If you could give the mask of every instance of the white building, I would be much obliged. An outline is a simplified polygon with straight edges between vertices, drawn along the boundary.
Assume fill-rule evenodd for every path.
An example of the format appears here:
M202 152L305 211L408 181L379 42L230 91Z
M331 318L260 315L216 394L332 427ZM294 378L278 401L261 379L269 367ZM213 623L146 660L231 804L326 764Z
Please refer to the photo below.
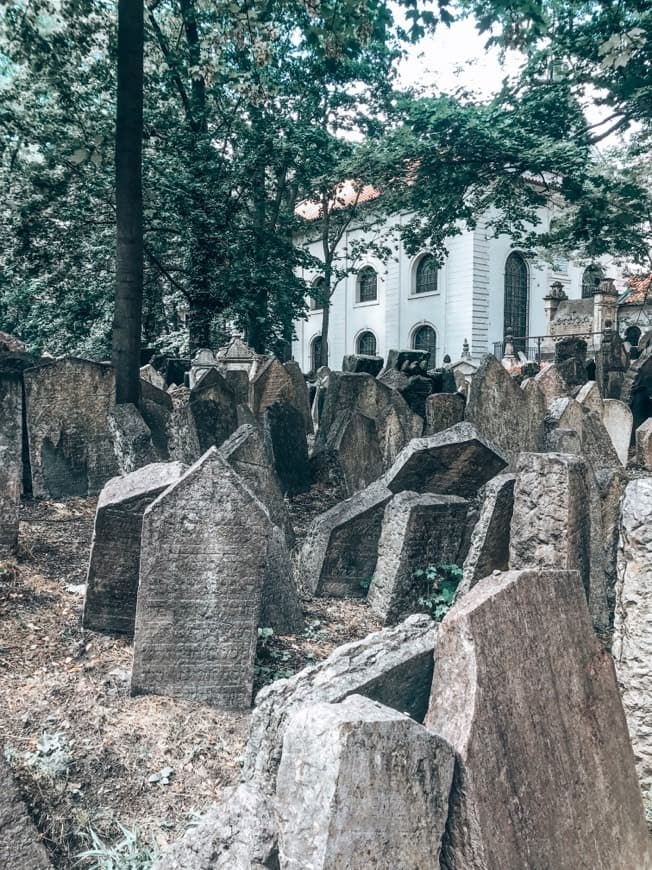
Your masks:
M560 282L569 299L590 295L600 277L613 277L620 283L620 271L606 259L598 269L564 261L552 264L536 259L514 246L508 236L494 238L482 220L477 228L448 240L449 255L441 268L437 269L431 256L426 253L408 257L399 242L395 258L382 262L370 255L356 260L357 274L348 275L336 288L331 301L328 359L330 368L341 369L343 355L353 353L374 353L384 357L390 348L425 348L431 350L431 365L440 366L446 354L453 360L459 359L464 340L468 339L474 361L494 349L494 343L503 341L506 326L511 325L514 337L547 335L547 324L543 300L553 282ZM295 323L297 339L293 344L293 355L305 373L315 368L316 349L321 339L322 313L313 303L307 319ZM365 230L353 227L341 238L340 253L345 259L353 241L364 241ZM306 243L310 253L319 258L322 245L318 239L311 241L309 230ZM549 215L546 209L542 214L541 230L545 230ZM405 220L400 215L388 220L387 226ZM318 276L305 272L303 277L310 282L318 280Z

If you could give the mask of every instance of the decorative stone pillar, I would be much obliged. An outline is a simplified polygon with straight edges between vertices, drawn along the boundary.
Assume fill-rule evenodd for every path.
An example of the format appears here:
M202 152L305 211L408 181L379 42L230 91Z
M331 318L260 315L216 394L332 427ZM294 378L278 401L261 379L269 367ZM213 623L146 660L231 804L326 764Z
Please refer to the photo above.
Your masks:
M568 298L564 290L561 282L557 281L552 284L549 293L544 297L546 321L547 325L547 334L551 335L551 325L556 316L560 303Z
M608 278L601 281L594 296L593 333L604 333L608 321L612 325L617 333L618 297L618 292L614 283L614 279ZM601 343L601 334L595 336L597 346L599 347Z

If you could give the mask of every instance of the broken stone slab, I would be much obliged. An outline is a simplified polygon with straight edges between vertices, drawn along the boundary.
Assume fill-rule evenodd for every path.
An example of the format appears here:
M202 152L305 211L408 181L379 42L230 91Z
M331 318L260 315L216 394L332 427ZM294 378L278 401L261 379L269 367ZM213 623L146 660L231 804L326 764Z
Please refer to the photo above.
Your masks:
M304 421L306 434L312 434L314 430L313 425L309 395L306 381L299 365L296 361L291 360L284 363L283 366L291 381L292 385L292 394L291 403L301 415Z
M342 368L342 372L365 373L369 374L373 377L377 376L383 368L383 358L378 356L374 356L358 354L348 354L343 357Z
M269 452L284 495L293 496L309 490L311 482L307 442L303 418L293 405L279 401L267 407L263 416L263 428L265 445Z
M633 423L633 416L631 410L622 402L616 399L604 399L602 421L613 445L615 451L622 466L626 468L631 439Z
M108 427L112 437L114 449L119 469L121 474L128 474L144 466L158 462L162 459L152 442L151 431L135 405L131 404L121 404L113 407L108 413Z
M190 392L189 399L189 410L192 416L201 455L212 446L219 447L238 428L237 417L237 405L235 395L224 378L216 368L211 368L207 372Z
M466 421L434 435L413 439L401 452L392 466L383 477L384 484L394 493L406 490L469 497L474 496L480 487L507 466L508 460L497 448L480 436L476 427Z
M344 410L331 425L325 447L314 451L311 460L313 479L322 481L342 479L344 485L345 496L350 496L363 489L382 476L385 469L376 422L371 418L354 411ZM336 464L337 468L329 467Z
M574 399L567 397L553 401L549 407L545 418L546 440L545 449L552 450L555 444L555 437L553 433L557 429L568 429L576 431L581 441L582 454L591 465L596 473L601 469L610 468L623 468L602 420Z
M12 458L8 458L9 448L5 446L0 446L0 558L3 554L14 553L18 545L19 527L20 495L21 488L20 467Z
M365 597L375 570L384 509L394 494L381 482L376 482L351 498L339 503L314 519L308 531L298 559L299 574L307 588L315 594L324 596L351 597Z
M271 627L276 635L299 634L304 628L305 624L294 578L293 562L282 530L274 525L270 534L259 621L261 627Z
M11 770L1 754L0 757L0 866L9 870L48 870L52 867L39 834L20 795Z
M82 624L84 628L104 633L133 635L139 577L142 519L145 509L172 484L179 480L187 469L182 463L174 462L148 465L124 476L114 478L105 485L98 499L87 579L86 593Z
M622 514L618 552L618 572L613 643L612 650L637 768L638 776L648 820L652 824L652 671L649 666L652 659L652 478L641 478L628 483L622 503Z
M534 381L544 394L546 405L550 405L556 399L568 396L570 393L570 388L560 373L558 366L554 363L551 363L535 374Z
M134 637L134 653L131 694L161 694L219 706L226 709L242 709L251 705L254 670L254 660L271 531L266 511L214 446L174 484L168 488L146 509L143 519L139 584Z
M396 350L391 348L388 353L387 360L383 371L387 371L393 369L403 372L409 375L418 374L425 374L428 369L430 358L430 352L421 350L409 349Z
M636 464L648 471L652 471L652 416L637 428L635 436L636 440Z
M415 374L409 375L404 372L393 369L387 369L378 376L378 380L387 386L399 392L413 412L425 419L425 403L427 398L433 391L433 381L424 374Z
M397 626L373 633L363 639L340 646L325 660L304 669L291 678L277 681L258 692L252 716L243 769L243 780L258 784L266 794L274 791L284 735L290 716L304 705L319 702L338 703L353 694L362 695L408 715L420 722L425 714L431 685L436 626L427 615L413 615Z
M262 423L264 414L268 407L277 402L281 402L294 405L295 397L295 391L293 381L290 374L279 360L272 356L264 361L257 370L255 375L250 384L250 398L249 403L258 421Z
M621 867L650 867L649 842L625 718L615 679L613 661L595 637L578 572L546 569L505 572L485 578L451 609L438 629L433 686L426 727L446 739L456 751L457 761L441 864L450 870L527 870L534 867L552 870L590 870Z
M29 468L29 462L27 458L27 441L23 426L23 391L21 369L16 370L7 360L0 357L0 447L3 451L2 464L6 466L10 464L15 468L11 476L17 474L22 486L26 484L30 485Z
M245 783L235 787L225 788L220 804L214 806L200 819L199 823L188 830L181 840L171 846L153 866L152 870L271 870L278 867L278 835L276 818L271 799Z
M219 448L221 454L266 508L273 524L283 530L289 547L294 543L294 534L288 510L281 489L280 482L265 448L257 427L251 424L243 424Z
M279 817L279 852L281 865L288 870L324 870L384 868L407 870L439 870L439 853L448 811L448 798L453 777L454 752L446 742L405 715L358 695L353 695L338 704L319 703L301 708L291 717L284 736L282 757L277 779L277 805Z
M151 364L148 364L140 368L140 379L148 382L159 389L166 390L167 386L164 376Z
M516 477L514 474L501 474L488 481L484 491L484 497L479 517L472 534L469 551L464 562L462 579L455 596L459 598L467 593L483 578L494 572L507 570L509 561L510 528L514 505L514 489Z
M596 381L589 381L581 387L575 397L577 402L589 411L593 413L602 420L603 408L602 398Z
M564 569L575 569L579 571L588 599L590 588L591 547L591 527L589 471L585 462L580 457L567 454L522 453L517 462L513 509L510 531L509 567L513 569L546 567Z
M33 493L35 497L60 498L95 495L109 479L115 476L119 470L108 426L108 415L115 402L115 378L112 366L83 359L70 357L41 364L26 370L23 375L25 388L26 412Z
M378 548L378 558L367 598L371 611L387 624L393 624L417 608L419 598L427 593L422 581L415 576L415 572L437 564L461 564L464 558L463 548L468 507L468 501L454 496L423 494L408 491L397 494L385 508Z
M463 421L465 404L464 397L459 393L432 393L425 401L425 421L424 436L436 434L449 428Z

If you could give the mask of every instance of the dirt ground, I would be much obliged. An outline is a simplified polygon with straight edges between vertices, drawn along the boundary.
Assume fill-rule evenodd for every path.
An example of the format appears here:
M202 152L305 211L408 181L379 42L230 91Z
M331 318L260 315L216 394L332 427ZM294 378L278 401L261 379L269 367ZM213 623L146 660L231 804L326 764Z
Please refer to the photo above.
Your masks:
M182 835L186 827L219 796L223 788L237 781L246 739L249 713L227 713L197 704L158 697L130 697L128 692L132 652L130 642L80 629L84 589L96 500L76 499L65 501L27 501L22 505L19 554L15 560L0 565L0 744L16 775L25 800L57 868L87 867L91 864L76 857L90 845L90 828L108 843L123 838L121 827L137 832L143 843L158 849ZM306 628L300 636L264 638L259 645L255 689L281 676L288 676L313 661L326 657L335 647L379 628L364 602L304 597ZM302 538L311 518L334 502L333 494L316 491L296 499L291 508L298 538Z

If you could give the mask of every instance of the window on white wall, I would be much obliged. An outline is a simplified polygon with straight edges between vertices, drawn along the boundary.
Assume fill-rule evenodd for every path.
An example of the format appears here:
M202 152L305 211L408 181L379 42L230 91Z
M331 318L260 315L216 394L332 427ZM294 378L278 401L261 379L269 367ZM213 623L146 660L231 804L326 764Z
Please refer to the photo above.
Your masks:
M416 270L414 290L415 294L420 294L434 292L437 290L437 264L435 258L430 254L425 254L418 262Z
M321 367L321 361L322 339L321 335L313 337L311 344L311 370L314 372Z
M369 331L365 331L358 336L357 343L357 354L375 356L377 347L376 338L374 334Z
M310 309L314 311L323 310L323 297L325 285L325 281L324 278L317 278L312 285L312 292L310 298Z
M413 333L412 340L412 349L430 352L430 366L433 367L436 365L436 334L434 329L427 325L419 326Z
M529 275L527 265L522 255L515 252L509 255L505 264L504 295L504 334L511 329L512 335L516 338L525 337L527 333L528 317L529 285Z
M378 288L377 275L376 271L370 266L366 266L359 271L357 279L357 302L367 302L377 300L377 292Z

